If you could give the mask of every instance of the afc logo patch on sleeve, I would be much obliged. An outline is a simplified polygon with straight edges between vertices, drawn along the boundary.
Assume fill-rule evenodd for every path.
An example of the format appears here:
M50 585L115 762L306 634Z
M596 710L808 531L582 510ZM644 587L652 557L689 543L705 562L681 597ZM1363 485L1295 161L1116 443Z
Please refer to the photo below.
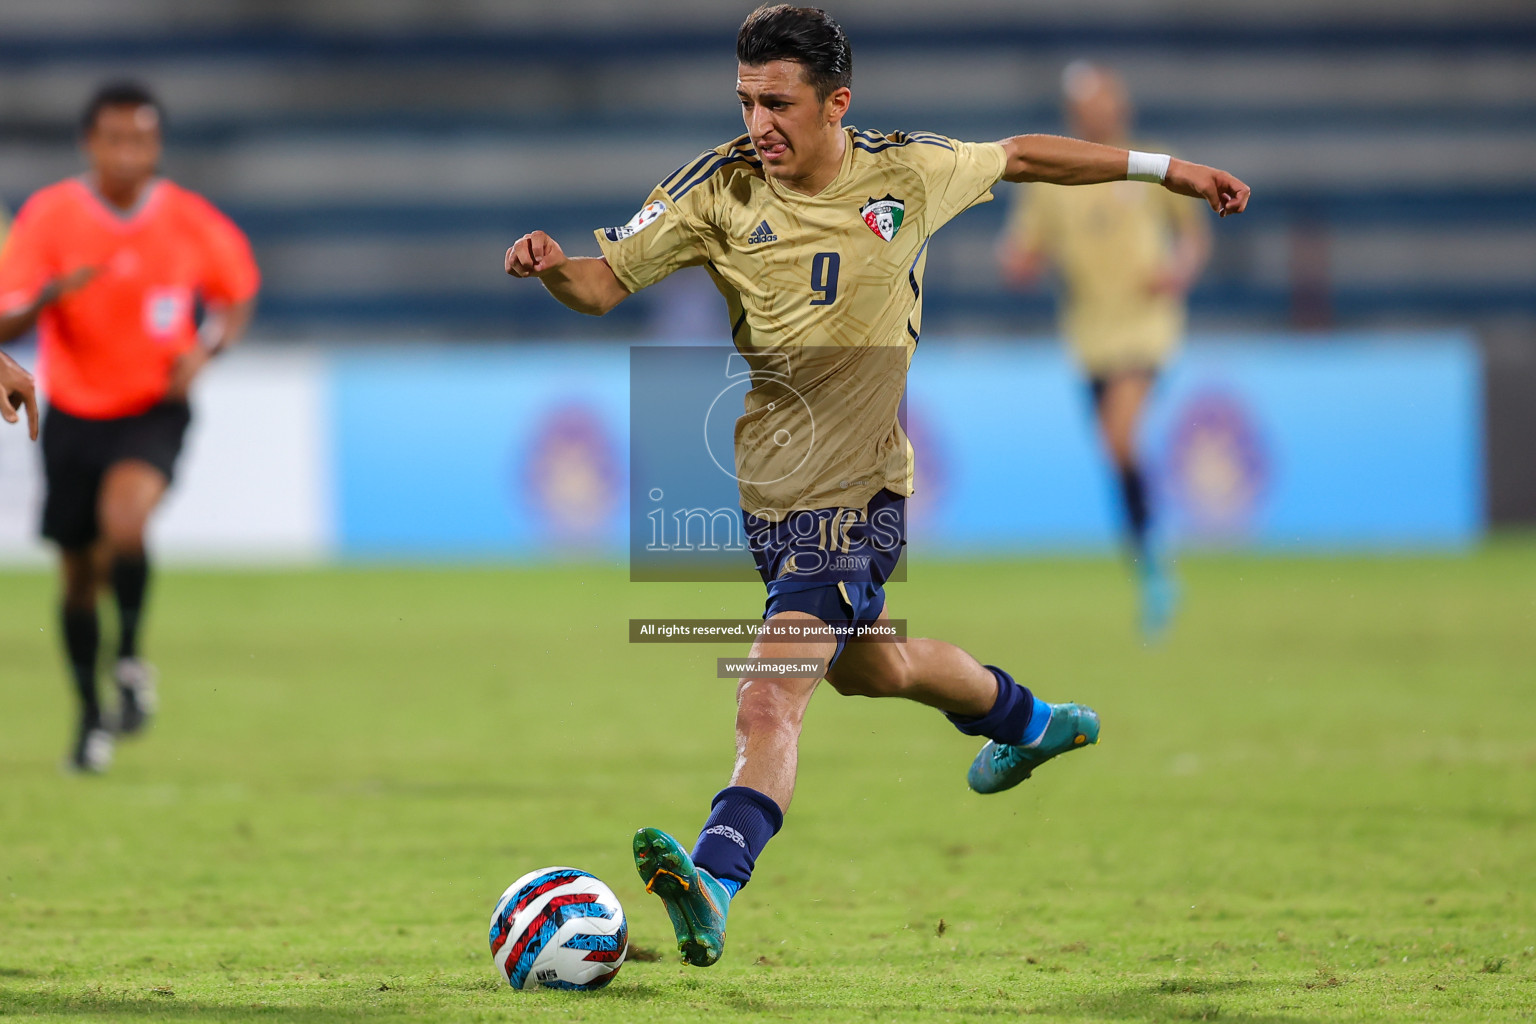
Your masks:
M627 223L621 227L612 227L604 229L604 235L610 241L615 242L620 241L637 233L654 223L665 211L665 205L660 201L655 201L646 205Z

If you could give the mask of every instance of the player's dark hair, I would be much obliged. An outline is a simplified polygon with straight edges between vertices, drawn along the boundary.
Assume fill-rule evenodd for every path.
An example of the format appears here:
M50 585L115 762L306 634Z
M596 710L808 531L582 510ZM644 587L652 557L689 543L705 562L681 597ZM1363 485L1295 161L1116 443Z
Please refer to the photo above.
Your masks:
M746 18L738 33L737 54L739 62L751 66L758 66L777 60L795 61L802 66L805 81L815 89L818 99L824 101L838 88L852 87L851 47L843 30L825 11L815 8L776 4L761 6Z
M136 107L147 106L154 109L163 123L164 117L163 107L146 86L134 81L122 80L105 83L98 88L82 111L80 126L82 133L89 134L95 127L101 111L111 107Z

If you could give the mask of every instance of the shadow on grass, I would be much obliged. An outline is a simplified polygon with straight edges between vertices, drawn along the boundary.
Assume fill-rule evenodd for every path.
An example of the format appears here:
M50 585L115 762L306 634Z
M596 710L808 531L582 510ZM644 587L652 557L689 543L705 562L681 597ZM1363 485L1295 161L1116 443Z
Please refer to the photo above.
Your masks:
M1233 995L1251 986L1251 982L1190 979L1177 979L1142 990L1130 990L1072 997L1047 1005L1030 1006L1031 1013L1069 1018L1078 1017L1091 1020L1162 1021L1216 1021L1245 1024L1309 1024L1319 1018L1304 1015L1234 1008L1221 994Z
M1065 996L1049 1002L1001 995L991 1000L973 998L953 1003L931 999L903 1002L834 1002L785 996L782 992L758 995L748 992L708 993L711 1007L746 1015L767 1015L798 1019L891 1018L904 1019L915 1015L949 1019L973 1019L1030 1017L1103 1021L1136 1021L1159 1022L1214 1021L1242 1024L1310 1024L1320 1018L1306 1015L1234 1007L1230 1003L1255 984L1247 979L1176 978L1124 990ZM642 1003L656 999L655 992L629 990L613 996Z
M1177 977L1123 990L1069 996L1048 1004L1029 1005L1029 1013L1051 1016L1095 1020L1157 1021L1219 1021L1246 1024L1309 1024L1319 1018L1296 1014L1234 1007L1230 1004L1256 985L1252 980L1241 978L1215 978Z
M1250 980L1241 978L1214 978L1178 977L1165 979L1147 987L1146 992L1163 995L1178 994L1207 995L1212 993L1237 992L1252 988L1254 983Z
M1245 978L1174 977L1135 987L1086 995L1080 994L1063 998L1052 1003L1031 1005L1031 1013L1069 1018L1078 1017L1093 1020L1160 1021L1219 1021L1246 1024L1308 1024L1318 1018L1303 1015L1233 1007L1232 1002L1255 987L1255 981Z
M705 1007L727 1020L736 1015L773 1016L812 1020L905 1018L1000 1019L1027 1016L1070 1020L1171 1022L1212 1021L1242 1024L1311 1024L1317 1017L1239 1008L1230 1004L1254 984L1243 979L1172 979L1118 991L1065 995L1051 1001L1010 998L1000 991L994 999L970 997L953 1003L938 998L904 1002L840 1000L787 996L781 991L754 993L750 985L723 992L688 986L684 992L659 991L648 985L615 989L583 997L671 1015ZM342 1005L327 1007L270 1005L259 1002L193 1000L150 989L138 995L119 992L8 992L0 985L0 1017L42 1015L119 1021L198 1022L265 1019L286 1024L305 1024L342 1019L387 1019L405 1016L432 1016L443 1008ZM558 994L570 1011L570 993Z
M369 1015L363 1007L351 1010L271 1006L255 1003L236 1005L180 999L170 993L128 997L122 994L9 992L0 987L0 1018L49 1015L64 1017L97 1018L108 1021L200 1022L250 1018L296 1024L336 1020L340 1017Z

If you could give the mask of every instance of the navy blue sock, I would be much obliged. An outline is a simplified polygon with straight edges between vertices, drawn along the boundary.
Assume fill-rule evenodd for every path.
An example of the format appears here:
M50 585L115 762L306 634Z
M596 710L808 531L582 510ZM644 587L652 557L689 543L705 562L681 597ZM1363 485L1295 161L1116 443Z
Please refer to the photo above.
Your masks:
M1015 744L1025 743L1038 738L1030 729L1031 721L1036 715L1037 700L1028 689L1015 682L1008 673L994 666L984 666L992 672L998 683L997 697L991 710L981 717L967 717L945 712L946 717L964 734L982 736L1000 743ZM1043 726L1033 732L1043 734Z
M1134 555L1140 560L1147 552L1151 517L1147 483L1144 474L1138 466L1133 465L1119 469L1119 475L1127 528Z
M149 576L149 566L143 553L133 556L118 556L113 562L111 568L111 583L119 610L120 634L118 652L118 658L135 658L138 654L138 636Z
M733 786L719 791L712 800L712 809L692 854L695 865L706 870L718 880L735 882L738 890L750 879L756 859L770 840L783 825L783 813L773 799L749 787Z
M83 715L93 728L101 723L101 714L97 690L97 665L100 636L99 618L95 607L76 609L66 605L61 609L62 631L72 680L75 686Z

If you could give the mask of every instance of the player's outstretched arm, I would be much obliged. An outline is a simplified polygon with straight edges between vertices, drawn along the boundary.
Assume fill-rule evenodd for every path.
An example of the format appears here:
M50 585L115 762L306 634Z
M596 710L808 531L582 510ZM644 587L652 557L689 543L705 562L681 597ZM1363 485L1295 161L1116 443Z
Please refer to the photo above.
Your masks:
M6 354L0 352L0 417L9 423L16 423L18 419L18 406L24 406L27 417L30 438L35 441L38 436L38 410L33 379L29 373Z
M1012 182L1038 181L1066 185L1091 184L1126 179L1133 170L1129 165L1130 151L1119 148L1053 135L1020 135L1001 141L1008 159L1003 179ZM1245 184L1225 171L1177 159L1169 159L1161 180L1164 186L1179 194L1205 199L1220 216L1241 212L1246 208L1250 191Z
M614 308L630 294L604 258L571 258L566 256L557 242L543 231L535 231L521 237L506 253L504 263L506 273L517 278L537 277L557 300L573 310L590 315L600 316Z

